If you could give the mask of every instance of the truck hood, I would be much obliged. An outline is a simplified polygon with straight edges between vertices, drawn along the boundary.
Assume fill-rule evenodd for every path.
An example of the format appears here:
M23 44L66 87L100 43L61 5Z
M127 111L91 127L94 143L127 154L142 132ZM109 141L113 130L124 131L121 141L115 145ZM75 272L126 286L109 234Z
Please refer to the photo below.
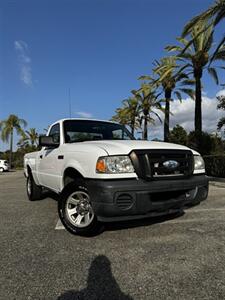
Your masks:
M180 145L176 144L161 142L137 140L103 140L99 141L91 141L83 142L83 144L85 144L94 145L103 149L109 154L107 155L121 155L125 154L125 155L129 154L132 150L149 149L163 149L184 150L190 150L194 153L193 154L197 155L199 154L195 151L185 146Z

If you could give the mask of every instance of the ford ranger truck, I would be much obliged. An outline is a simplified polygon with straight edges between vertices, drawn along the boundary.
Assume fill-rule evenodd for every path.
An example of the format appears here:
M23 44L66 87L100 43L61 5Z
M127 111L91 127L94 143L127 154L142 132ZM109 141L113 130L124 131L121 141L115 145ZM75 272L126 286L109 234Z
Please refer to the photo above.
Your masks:
M27 179L27 194L30 201L42 198L43 189L49 189L59 194L58 209L59 216L65 228L73 234L88 235L97 231L101 222L129 220L176 213L185 207L195 205L208 197L208 180L205 174L205 168L203 158L196 151L184 146L170 143L136 140L124 126L110 121L75 119L63 119L55 123L50 127L47 135L39 138L40 151L29 153L24 156L24 172Z

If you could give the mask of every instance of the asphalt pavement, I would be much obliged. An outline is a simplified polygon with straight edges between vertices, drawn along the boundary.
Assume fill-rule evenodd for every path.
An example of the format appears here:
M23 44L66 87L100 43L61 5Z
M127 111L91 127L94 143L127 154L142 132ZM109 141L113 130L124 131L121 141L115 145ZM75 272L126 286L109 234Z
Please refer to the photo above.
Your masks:
M57 197L47 194L45 199L39 201L31 202L27 199L25 188L25 179L21 171L0 174L0 300L48 299L59 300L85 299L89 300L134 299L225 299L225 184L213 182L210 186L209 198L201 204L186 211L176 218L161 218L115 224L108 224L103 232L96 236L90 238L74 236L59 226L57 211Z

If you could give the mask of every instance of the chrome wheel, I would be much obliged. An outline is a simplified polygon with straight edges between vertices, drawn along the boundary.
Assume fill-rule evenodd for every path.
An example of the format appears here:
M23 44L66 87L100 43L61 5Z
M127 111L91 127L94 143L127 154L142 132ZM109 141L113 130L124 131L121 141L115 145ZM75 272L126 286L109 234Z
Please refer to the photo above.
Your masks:
M4 170L3 168L0 168L0 169L1 174Z
M32 184L31 179L32 178L28 177L27 185L27 189L28 195L31 195L32 188Z
M94 218L94 213L90 203L90 199L88 194L86 192L82 191L76 191L71 194L68 198L66 202L66 209L65 209L68 220L75 226L79 228L83 228L88 226L89 225L90 225Z

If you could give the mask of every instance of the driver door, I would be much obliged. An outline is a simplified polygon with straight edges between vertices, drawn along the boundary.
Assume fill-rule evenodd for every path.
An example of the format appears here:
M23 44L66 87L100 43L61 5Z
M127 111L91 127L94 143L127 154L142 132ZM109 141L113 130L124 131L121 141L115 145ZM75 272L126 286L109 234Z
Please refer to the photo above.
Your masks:
M38 159L39 163L38 170L39 170L38 175L40 184L57 192L59 191L61 177L59 165L59 160L60 152L59 148L61 147L53 148L43 147L41 151L40 152ZM54 140L56 143L60 143L60 124L58 123L52 126L48 136L52 136Z

